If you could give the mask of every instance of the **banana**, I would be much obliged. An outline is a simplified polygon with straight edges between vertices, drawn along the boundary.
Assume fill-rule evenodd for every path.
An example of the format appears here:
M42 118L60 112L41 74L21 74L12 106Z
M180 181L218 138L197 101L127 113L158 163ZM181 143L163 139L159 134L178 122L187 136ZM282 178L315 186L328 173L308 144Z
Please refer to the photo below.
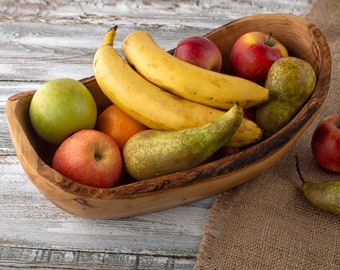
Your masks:
M94 73L97 82L104 94L115 104L122 110L131 117L152 129L161 130L176 130L194 127L202 125L212 121L223 115L225 111L220 110L181 98L167 92L145 79L134 70L119 54L113 47L113 43L116 33L116 27L112 27L106 33L101 44L95 54L93 63ZM253 122L244 118L240 127L229 142L235 144L246 145L250 143L257 142L261 136L262 130Z
M257 124L245 117L244 117L242 122L240 126L232 137L225 145L225 146L230 147L234 147L236 148L250 145L258 142L262 139L263 131Z
M249 108L265 102L269 100L269 90L255 83L245 79L204 69L186 62L177 58L160 48L155 42L149 32L145 31L137 30L126 36L122 43L122 50L127 60L143 77L162 88L174 94L183 98L209 106L225 110L231 108L235 102L238 102L242 108Z

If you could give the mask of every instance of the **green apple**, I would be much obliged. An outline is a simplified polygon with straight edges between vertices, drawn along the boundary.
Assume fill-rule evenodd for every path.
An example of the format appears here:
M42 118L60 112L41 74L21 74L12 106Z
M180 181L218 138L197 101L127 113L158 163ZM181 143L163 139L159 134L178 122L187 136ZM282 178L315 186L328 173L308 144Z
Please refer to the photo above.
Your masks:
M82 129L93 129L97 116L97 107L93 97L89 90L80 82L76 80L68 78L61 78L59 79L51 80L43 85L36 91L32 98L29 109L29 116L33 128L40 137L46 141L53 144L59 144L70 135L75 132Z

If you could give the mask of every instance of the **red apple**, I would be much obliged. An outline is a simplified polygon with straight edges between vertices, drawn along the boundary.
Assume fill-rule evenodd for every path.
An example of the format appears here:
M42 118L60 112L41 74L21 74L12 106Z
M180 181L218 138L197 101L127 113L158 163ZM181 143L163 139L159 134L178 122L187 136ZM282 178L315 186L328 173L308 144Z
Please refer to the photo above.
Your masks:
M233 45L230 55L231 68L234 75L240 77L250 80L261 85L264 85L269 69L274 61L282 57L288 56L287 50L283 44L270 34L255 31L246 33L239 37Z
M335 113L325 118L319 123L314 131L311 142L312 153L315 159L319 166L331 172L340 173L340 113Z
M89 186L103 188L107 188L115 186L121 176L123 163L121 153L115 141L107 135L99 131L93 130L85 129L76 132L61 143L53 157L52 167L61 174L79 183Z
M177 46L174 52L174 56L192 64L213 71L220 72L222 67L222 55L219 49L212 41L207 38L200 36L191 36L180 41Z

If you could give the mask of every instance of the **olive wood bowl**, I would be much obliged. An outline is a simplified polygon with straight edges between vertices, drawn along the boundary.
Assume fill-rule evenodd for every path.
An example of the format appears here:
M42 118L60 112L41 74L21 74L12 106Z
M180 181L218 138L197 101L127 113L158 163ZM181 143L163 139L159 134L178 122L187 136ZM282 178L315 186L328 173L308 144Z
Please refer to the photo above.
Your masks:
M51 168L51 161L56 147L44 142L36 135L31 126L28 115L29 104L35 91L27 91L9 97L6 104L6 112L11 138L18 157L25 171L32 182L41 193L57 206L68 212L81 217L109 219L133 216L162 210L181 205L214 195L250 180L265 171L277 162L298 139L312 122L319 111L328 93L331 71L331 60L329 48L324 37L318 28L306 19L294 15L282 14L268 14L244 17L226 24L205 35L219 47L223 55L223 72L229 72L229 53L234 42L241 34L251 31L257 31L270 32L282 42L288 50L290 55L304 59L312 65L317 75L317 85L312 95L299 112L287 125L270 137L240 152L196 167L191 169L137 182L132 181L127 177L122 177L120 184L113 188L93 188L79 184L65 177ZM81 80L92 93L96 101L99 113L111 103L101 91L94 77Z

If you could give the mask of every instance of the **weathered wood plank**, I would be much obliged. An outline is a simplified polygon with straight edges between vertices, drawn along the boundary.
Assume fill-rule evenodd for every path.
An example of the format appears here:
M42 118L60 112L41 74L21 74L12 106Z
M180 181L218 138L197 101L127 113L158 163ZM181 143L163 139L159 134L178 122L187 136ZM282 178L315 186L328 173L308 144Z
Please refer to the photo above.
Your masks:
M187 270L191 269L195 262L195 258L183 258L159 256L137 255L132 255L121 253L115 253L108 251L90 251L68 250L46 249L39 249L8 247L0 248L0 265L1 269L25 268L24 269L30 268L39 269L37 268L52 269L118 269L122 270L141 269L153 269L157 270L162 269L170 270L177 269ZM20 257L16 256L20 253Z
M44 249L38 249L9 247L0 248L0 263L1 269L5 269L4 267L36 268L41 267L47 268L70 269L142 269L169 269L192 269L192 265L194 264L194 258L182 258L158 256L153 256L131 255L120 253L115 253L107 251L87 251ZM20 253L20 257L16 256Z
M104 26L88 25L81 24L77 25L50 25L44 28L43 23L30 23L28 26L25 22L12 23L0 23L0 35L4 37L3 41L0 40L0 45L4 53L1 57L0 64L1 79L8 81L45 81L59 77L66 76L79 79L93 75L92 62L94 54L102 39L104 33L112 24ZM178 41L187 35L188 29L182 28L164 31L165 30L157 26L139 26L138 28L148 29L154 35L157 42L166 50L174 47ZM134 28L130 25L119 25L119 29L114 47L120 50L120 44L123 38ZM189 32L193 34L203 34L213 29L198 28Z
M288 0L275 1L269 0L241 0L237 1L205 0L175 0L171 1L159 0L121 0L117 1L103 0L99 2L95 0L81 1L62 0L50 1L37 1L33 0L19 1L3 0L1 9L4 19L9 20L18 20L55 22L57 21L61 22L70 20L74 23L82 22L93 23L105 22L109 18L137 18L141 21L163 17L167 25L174 21L178 22L189 17L191 22L201 20L205 17L211 21L214 17L227 15L237 17L243 16L247 14L270 12L289 12L297 14L306 14L312 1L310 0L296 0L292 1Z

